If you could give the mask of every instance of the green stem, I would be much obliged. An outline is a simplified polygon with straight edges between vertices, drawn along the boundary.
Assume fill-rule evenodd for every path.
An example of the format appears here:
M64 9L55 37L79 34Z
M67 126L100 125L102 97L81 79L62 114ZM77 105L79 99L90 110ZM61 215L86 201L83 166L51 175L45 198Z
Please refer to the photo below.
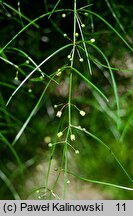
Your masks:
M68 128L66 137L65 142L63 154L63 156L65 164L64 167L65 165L64 172L64 183L63 198L64 200L65 196L67 188L67 184L68 168L68 159L67 155L68 149L67 142L68 144L68 138L70 133L71 127L71 106L72 90L72 82L73 78L72 71L70 71L69 82L69 92L68 109L68 114L69 126ZM76 6L76 0L74 0L74 22L73 26L74 24L73 33L73 45L72 56L71 67L73 67L74 63L74 59L76 43L76 35L75 37L76 31L76 18L77 14L76 16L77 11Z
M63 195L63 199L65 199L65 196L67 188L67 184L68 168L68 158L67 156L68 148L67 144L68 146L68 138L70 133L71 127L71 106L72 90L72 74L70 71L69 86L69 93L68 108L68 116L69 124L66 137L65 142L63 153L63 159L65 164L64 167L65 165L64 170L64 186Z
M36 66L34 70L32 70L20 84L15 90L12 94L8 100L6 104L7 107L8 105L12 99L13 97L17 92L24 84L38 69L41 69L39 68L43 65L55 55L62 51L72 45L70 44L68 44L60 48L46 58L38 65ZM50 79L50 76L49 77Z
M74 61L75 50L76 42L76 35L75 37L76 31L76 22L77 16L76 12L77 14L76 4L76 0L74 0L74 20L73 27L74 25L73 30L73 45L72 56L71 67L73 67Z
M70 76L69 83L70 81L69 86L69 95L68 108L69 124L69 129L71 126L71 106L72 92L72 83L73 75L71 71Z

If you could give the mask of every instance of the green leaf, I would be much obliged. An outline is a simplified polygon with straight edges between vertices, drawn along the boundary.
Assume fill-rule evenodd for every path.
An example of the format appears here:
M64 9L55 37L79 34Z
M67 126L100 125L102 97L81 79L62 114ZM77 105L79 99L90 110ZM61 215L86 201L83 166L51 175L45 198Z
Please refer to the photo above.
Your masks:
M108 103L109 100L108 99L100 89L88 79L80 72L75 68L71 67L73 71L74 71L85 81L89 84L89 86L93 87Z

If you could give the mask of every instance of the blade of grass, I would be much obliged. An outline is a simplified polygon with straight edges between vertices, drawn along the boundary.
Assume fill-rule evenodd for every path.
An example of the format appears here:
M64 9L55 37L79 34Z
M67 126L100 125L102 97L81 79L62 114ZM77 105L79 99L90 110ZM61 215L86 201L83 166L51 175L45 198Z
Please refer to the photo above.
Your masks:
M108 65L105 65L103 64L97 59L93 56L91 55L89 55L91 59L93 62L94 63L97 65L98 65L104 68L109 69ZM112 67L110 64L110 68L112 71L116 71L127 72L132 72L133 74L133 69L126 69L122 68ZM81 47L80 46L80 48L81 48ZM82 50L83 50L83 49L82 48Z
M11 14L8 12L3 3L3 0L0 0L0 4L3 9L6 13L5 13L7 17L11 17Z
M125 190L133 191L133 188L128 187L114 184L106 182L94 180L85 178L78 175L74 173L70 172L67 173L70 174L79 179L84 181L96 184L104 185L113 187Z
M47 13L42 15L36 18L29 23L16 34L15 35L4 47L0 49L0 54L6 49L8 45L9 45L22 33L30 26L37 21L49 15L51 13L49 12ZM64 11L64 9L60 9L60 10L55 11L56 13Z
M7 57L5 53L3 52L5 51L1 52L0 51L0 55L5 59L7 59ZM0 49L1 51L1 46Z
M117 87L113 73L112 69L111 68L110 64L106 56L102 50L94 44L91 44L92 48L93 47L102 55L106 62L107 63L110 74L112 80L112 84L113 88L116 101L117 111L118 120L117 123L118 129L120 125L120 105L118 92Z
M102 106L102 109L98 108L96 107L98 106L94 107L102 112L104 111L116 124L118 120L116 115L115 114L107 105L107 104L100 95L96 92L93 93L93 94L100 106L101 108Z
M20 12L18 11L10 5L5 2L3 2L3 6L4 5L8 8L12 10L14 12L20 16ZM21 13L21 17L22 17L30 23L32 22L31 20ZM37 28L39 28L39 25L33 22L33 23L32 24Z
M7 59L4 58L0 56L0 59L11 65L17 69L18 69L18 66Z
M84 80L92 87L108 102L109 101L108 98L103 94L105 93L101 93L103 92L97 87L95 86L97 85L95 85L89 80L80 72L76 69L72 67L73 72L74 71Z
M122 24L121 23L113 7L108 0L105 0L106 3L113 16L121 29L124 33L125 34L127 35Z
M78 9L77 11L80 10L84 9L93 5L94 4L90 4L86 5Z
M60 48L53 53L41 62L34 70L29 73L29 75L27 75L27 76L20 84L12 94L8 100L6 104L7 107L13 97L17 92L24 84L35 72L38 68L39 68L50 59L55 55L61 51L67 48L73 44L68 44ZM49 78L49 79L53 79L51 77L47 75Z
M5 107L4 108L0 107L0 111L7 117L10 119L11 119L11 122L13 120L15 122L20 125L21 125L21 123L18 119L13 116L15 115L12 115L7 111ZM1 103L0 102L0 104L1 104Z
M123 130L120 138L120 142L122 142L123 141L126 134L130 126L132 121L133 121L133 113L126 122L125 126Z
M11 192L15 200L20 200L20 196L19 195L16 191L13 185L7 176L0 170L0 177L2 180L4 182Z
M24 27L24 23L23 23L21 10L20 5L20 0L18 0L18 10L21 23L22 27ZM39 28L39 27L40 26L36 27Z
M116 34L125 44L132 52L133 50L133 49L129 44L117 30L110 24L102 17L98 14L92 11L88 10L82 10L85 12L92 14L97 17L105 23L112 31L116 33Z
M86 45L85 41L84 43L85 40L83 32L80 24L78 16L77 17L77 21L79 28L81 36L83 43L83 45L85 52L87 60L87 62L89 70L90 75L92 75L92 71L90 62L89 57L88 51Z
M10 49L13 50L14 50L20 53L27 58L27 59L33 63L33 65L37 67L37 64L35 62L28 54L21 50L15 47L8 47L9 51ZM41 75L44 76L40 68L37 69L41 72Z
M51 15L52 15L55 10L54 8L54 11L50 12L53 13L50 15L49 15L48 19L49 17L50 21L55 29L62 35L64 34L64 33L59 26L59 25L56 24L54 20L52 20ZM48 5L47 0L45 0L44 3L46 10L46 12L49 12L48 9ZM50 18L51 18L51 19L50 20Z
M50 19L50 18L56 9L59 4L61 0L58 0L53 9L50 13L50 16L49 14L48 19Z
M8 141L2 134L0 131L0 140L4 142L2 143L5 143L12 153L16 160L20 169L20 172L23 177L23 166L19 156L18 155L16 151L13 147Z
M6 58L4 58L0 56L0 59L9 64L13 66L14 67L23 74L25 75L25 72L17 65L10 61Z
M6 122L7 123L4 123L8 125L10 122L10 118L7 111L6 112L6 107L4 99L1 93L0 94L0 111L3 112L4 116L4 118ZM1 123L3 123L2 121Z
M112 81L112 84L115 97L116 101L117 111L118 120L117 123L118 129L120 125L120 105L118 93L117 87L113 73L112 69L111 68L110 64L106 56L99 47L98 48L95 44L91 43L89 44L94 48L102 55L106 62L109 70Z
M13 142L12 141L12 146L14 146L21 136L27 126L31 119L37 112L39 108L40 104L41 103L43 98L45 94L47 89L49 86L51 82L51 79L47 84L38 101L32 111L27 119L17 134Z
M115 97L116 98L117 112L117 125L119 129L120 121L120 109L119 98L118 94L117 87L114 77L112 70L121 70L117 68L112 68L107 58L100 48L93 44L88 42L85 43L88 43L94 47L103 57L107 64L107 66L102 64L98 61L96 61L96 65L99 64L101 64L99 65L109 69L110 74L112 81L113 88ZM79 48L83 50L83 49L80 45ZM130 71L132 71L131 69Z
M5 86L12 89L15 89L15 86L14 85L3 82L0 81L0 85L3 86Z
M106 144L100 139L95 135L91 133L84 128L80 128L82 127L72 125L71 127L72 127L79 130L84 132L86 134L90 136L105 147L112 155L121 168L125 174L129 179L132 183L133 181L133 180L124 167L114 153L108 145Z

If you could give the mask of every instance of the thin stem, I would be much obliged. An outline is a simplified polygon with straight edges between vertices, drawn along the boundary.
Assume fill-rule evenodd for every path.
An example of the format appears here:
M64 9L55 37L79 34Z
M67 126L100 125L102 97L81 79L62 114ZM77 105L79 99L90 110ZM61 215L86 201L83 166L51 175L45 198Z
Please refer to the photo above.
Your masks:
M72 127L81 131L82 131L91 137L102 145L111 153L115 160L119 165L123 171L130 180L133 184L133 179L132 178L128 173L117 157L114 152L113 152L109 146L96 136L88 131L84 128L80 128L82 127L72 125L71 127Z
M70 46L72 45L70 44L68 44L60 48L46 58L38 65L36 66L34 70L32 70L20 84L15 90L12 94L8 100L6 104L7 107L13 97L16 93L24 84L39 68L50 59L55 55L61 51L65 49ZM51 80L50 76L49 77Z
M78 16L77 17L77 21L79 28L81 36L83 43L82 41L85 52L87 60L88 67L89 69L90 75L92 75L92 71L90 62L89 57L88 51L86 45L87 44L83 41L85 41L84 36L80 23Z
M67 189L67 183L68 169L68 153L67 155L68 151L68 149L67 142L68 138L70 131L69 133L70 129L71 128L68 128L66 137L66 141L64 147L63 153L63 157L64 161L63 159L64 163L64 184L63 195L63 199L65 199L65 197Z
M74 61L75 50L76 44L76 19L77 15L76 12L77 14L76 9L77 11L76 6L76 0L74 0L74 20L73 27L74 25L73 30L73 45L72 56L71 67L73 67Z
M36 105L35 106L27 119L17 134L13 142L12 141L12 145L13 147L21 136L25 129L29 123L32 117L35 115L39 108L40 103L41 103L44 96L51 82L51 79L47 84L42 93Z
M71 127L71 105L72 91L72 83L73 75L71 72L70 77L69 83L70 81L69 86L69 96L68 107L68 111L69 123L69 127Z
M73 78L72 71L70 71L69 82L69 92L68 109L68 114L69 126L68 128L66 137L65 142L63 154L64 158L65 165L63 166L65 166L64 171L64 185L63 198L64 200L65 196L67 188L67 183L68 167L68 155L67 157L68 148L67 144L68 142L68 138L70 133L71 127L71 106L72 90L72 82ZM74 63L74 59L76 44L76 15L77 17L76 12L77 14L76 10L77 12L76 4L77 6L76 1L77 0L74 0L74 21L73 26L74 24L73 33L73 45L72 54L71 67L73 67Z

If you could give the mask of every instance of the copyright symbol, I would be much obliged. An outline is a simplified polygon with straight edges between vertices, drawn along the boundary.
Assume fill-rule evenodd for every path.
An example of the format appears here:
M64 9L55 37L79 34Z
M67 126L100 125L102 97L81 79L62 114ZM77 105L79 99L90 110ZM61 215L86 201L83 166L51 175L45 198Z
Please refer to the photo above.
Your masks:
M3 208L5 213L10 212L14 212L15 214L16 210L16 204L14 202L13 204L9 204L5 203Z

